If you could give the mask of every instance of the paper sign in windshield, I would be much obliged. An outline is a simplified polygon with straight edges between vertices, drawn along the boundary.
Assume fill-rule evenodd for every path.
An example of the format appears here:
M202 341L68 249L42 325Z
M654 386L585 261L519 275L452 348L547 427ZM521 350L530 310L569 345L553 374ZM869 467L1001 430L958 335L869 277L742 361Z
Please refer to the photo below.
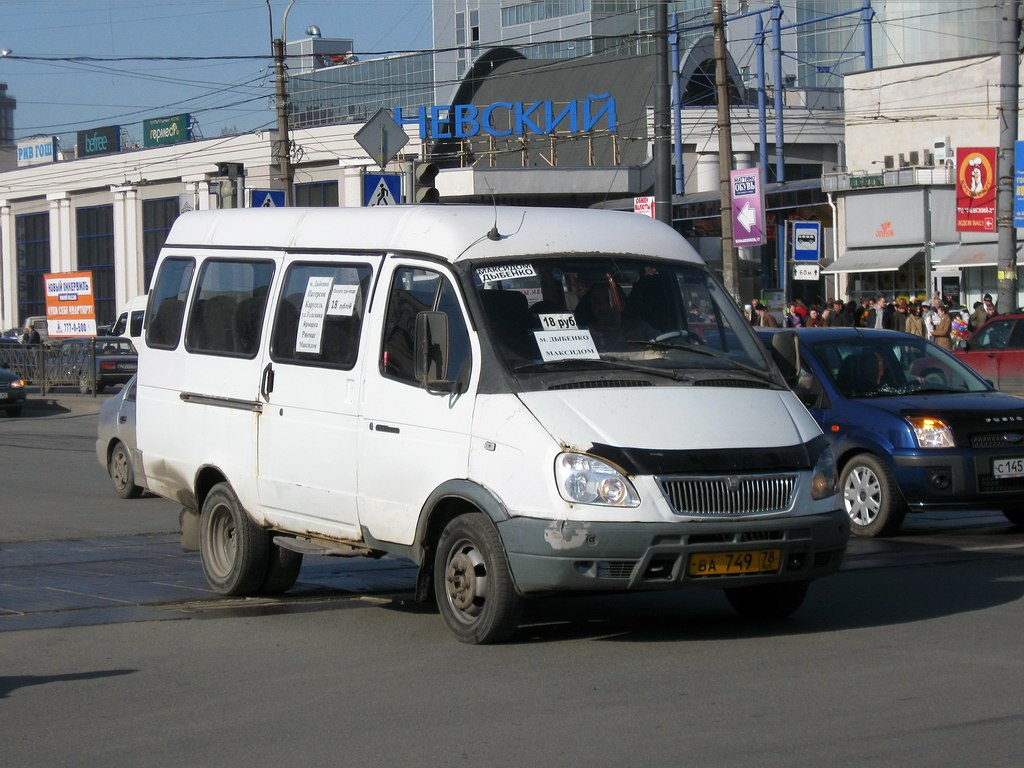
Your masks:
M296 353L319 354L321 350L322 335L324 322L333 281L333 277L311 276L308 280L300 314L296 339Z
M531 264L507 264L488 267L483 267L476 270L477 277L485 284L497 281L527 277L535 277L536 273Z
M353 315L355 301L359 285L334 285L331 292L326 314L329 316L342 316L349 317Z
M542 360L546 362L570 358L579 359L600 359L599 354L589 330L576 330L572 331L535 331L534 333Z
M578 327L573 313L541 313L538 316L544 330L576 330Z

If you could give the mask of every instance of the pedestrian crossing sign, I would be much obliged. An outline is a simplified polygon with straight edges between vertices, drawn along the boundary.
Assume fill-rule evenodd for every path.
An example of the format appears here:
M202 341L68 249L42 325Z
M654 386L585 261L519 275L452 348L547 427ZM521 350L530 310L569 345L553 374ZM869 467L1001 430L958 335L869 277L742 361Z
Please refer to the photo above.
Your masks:
M258 189L252 189L250 192L250 206L254 208L272 208L285 207L285 194L283 190Z
M366 173L363 178L363 203L365 207L386 206L392 206L401 204L401 176L397 174L372 174Z

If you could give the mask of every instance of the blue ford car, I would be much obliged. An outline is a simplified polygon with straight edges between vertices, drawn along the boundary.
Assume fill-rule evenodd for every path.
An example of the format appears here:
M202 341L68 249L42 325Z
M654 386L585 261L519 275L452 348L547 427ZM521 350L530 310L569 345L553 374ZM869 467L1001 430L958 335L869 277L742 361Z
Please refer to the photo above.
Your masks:
M831 440L839 466L841 486L853 533L863 536L887 535L898 531L907 512L931 510L974 512L999 510L1016 526L1024 526L1024 398L997 391L992 385L947 351L920 337L894 331L847 328L807 328L794 331L762 328L757 333L770 349L773 333L796 333L799 341L799 365L778 359L793 388Z

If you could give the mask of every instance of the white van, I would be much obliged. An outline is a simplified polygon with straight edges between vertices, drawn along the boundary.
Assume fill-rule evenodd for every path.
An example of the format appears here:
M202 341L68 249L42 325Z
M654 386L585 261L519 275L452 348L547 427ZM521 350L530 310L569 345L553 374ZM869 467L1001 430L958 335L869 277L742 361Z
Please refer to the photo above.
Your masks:
M142 336L144 315L148 296L144 294L131 298L124 309L119 315L109 332L109 336L123 336L128 337L138 345Z
M408 557L419 566L417 599L436 598L443 618L461 641L498 642L516 630L524 598L551 592L648 590L687 586L722 589L739 614L758 617L784 617L800 606L810 581L840 567L850 526L837 495L836 466L827 440L789 388L739 310L686 241L669 227L631 213L567 209L405 206L363 209L251 209L186 213L177 220L161 253L149 299L138 387L138 442L149 490L182 504L182 546L198 549L210 587L226 596L280 593L295 583L303 553Z

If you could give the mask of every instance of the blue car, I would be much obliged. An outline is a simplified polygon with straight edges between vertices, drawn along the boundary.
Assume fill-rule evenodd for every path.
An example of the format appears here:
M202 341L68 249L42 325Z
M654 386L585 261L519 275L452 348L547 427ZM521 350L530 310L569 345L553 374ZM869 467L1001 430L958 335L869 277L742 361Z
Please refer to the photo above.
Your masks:
M795 391L830 438L839 465L841 489L853 532L864 537L895 534L909 511L999 511L1016 526L1024 526L1024 398L999 391L953 355L923 338L894 331L848 328L812 328L789 330L758 328L757 333L770 349L774 333L796 333L799 341L799 365L776 358Z

